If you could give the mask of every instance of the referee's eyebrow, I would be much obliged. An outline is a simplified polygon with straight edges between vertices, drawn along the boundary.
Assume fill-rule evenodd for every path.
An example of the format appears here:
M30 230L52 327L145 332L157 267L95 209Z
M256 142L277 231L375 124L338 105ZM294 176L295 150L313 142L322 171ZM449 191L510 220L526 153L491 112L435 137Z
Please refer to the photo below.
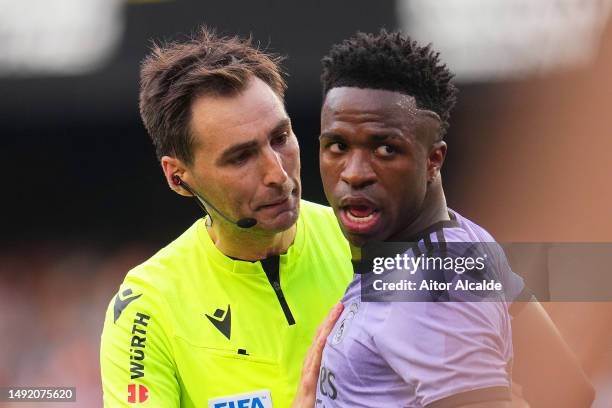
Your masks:
M231 156L241 151L254 149L258 146L258 142L255 140L251 140L249 141L232 145L224 151L216 161L217 166L222 164L231 158Z
M236 144L233 145L224 150L220 157L216 160L216 164L218 165L222 164L226 161L231 158L231 156L241 151L254 149L258 147L259 143L257 140L254 139L249 141ZM273 137L281 131L290 129L291 125L290 119L287 116L279 121L276 125L269 133L269 137Z
M282 119L281 119L273 129L269 132L269 136L271 137L275 136L280 132L285 130L289 130L291 127L291 123L290 118L286 117Z

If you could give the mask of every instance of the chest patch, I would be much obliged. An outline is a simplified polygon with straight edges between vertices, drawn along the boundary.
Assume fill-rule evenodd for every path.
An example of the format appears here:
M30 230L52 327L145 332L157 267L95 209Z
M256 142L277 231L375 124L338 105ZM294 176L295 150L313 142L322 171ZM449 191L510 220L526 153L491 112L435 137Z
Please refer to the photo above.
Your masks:
M359 303L353 302L349 307L348 311L344 317L343 317L338 326L331 341L332 345L336 345L340 343L344 337L349 328L350 324L356 315L358 311L359 307Z
M264 389L245 393L232 395L210 399L208 401L208 408L273 408L270 390Z

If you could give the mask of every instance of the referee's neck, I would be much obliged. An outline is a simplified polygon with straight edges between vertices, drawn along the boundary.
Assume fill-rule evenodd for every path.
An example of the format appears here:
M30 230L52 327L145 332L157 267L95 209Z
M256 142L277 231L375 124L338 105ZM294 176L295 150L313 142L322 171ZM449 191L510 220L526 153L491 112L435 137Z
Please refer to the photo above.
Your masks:
M249 229L238 229L233 226L226 226L221 223L216 222L211 226L206 227L209 235L214 244L222 253L231 258L249 261L255 261L263 259L273 255L285 254L294 241L297 229L297 222L292 225L289 229L279 232L257 231Z

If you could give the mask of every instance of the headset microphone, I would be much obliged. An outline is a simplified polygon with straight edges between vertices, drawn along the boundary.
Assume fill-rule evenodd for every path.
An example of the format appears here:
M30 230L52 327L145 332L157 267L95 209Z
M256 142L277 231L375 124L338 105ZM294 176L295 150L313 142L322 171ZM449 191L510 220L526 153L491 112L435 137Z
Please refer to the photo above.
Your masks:
M254 226L257 224L257 220L254 218L242 218L237 221L233 221L209 202L205 200L202 196L198 194L185 182L177 175L173 175L172 178L174 184L182 187L190 193L195 197L199 205L205 213L209 213L208 212L205 206L206 204L210 207L222 217L229 222L238 226L238 227L246 229Z

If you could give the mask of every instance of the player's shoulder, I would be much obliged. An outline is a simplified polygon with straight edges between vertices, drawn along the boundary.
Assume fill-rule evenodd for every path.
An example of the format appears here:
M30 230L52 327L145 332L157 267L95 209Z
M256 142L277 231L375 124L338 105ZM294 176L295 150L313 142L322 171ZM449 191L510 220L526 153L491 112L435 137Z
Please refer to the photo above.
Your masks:
M441 245L433 245L437 248L441 248L443 253L453 256L463 257L468 256L475 257L486 254L493 257L492 259L499 259L503 258L501 255L502 249L493 236L484 228L473 221L453 210L448 209L451 219L445 227L425 238L425 241L435 241L441 243Z
M444 238L450 242L495 242L495 240L491 234L483 227L454 210L449 209L449 214L451 218L450 222L453 224L443 230Z

